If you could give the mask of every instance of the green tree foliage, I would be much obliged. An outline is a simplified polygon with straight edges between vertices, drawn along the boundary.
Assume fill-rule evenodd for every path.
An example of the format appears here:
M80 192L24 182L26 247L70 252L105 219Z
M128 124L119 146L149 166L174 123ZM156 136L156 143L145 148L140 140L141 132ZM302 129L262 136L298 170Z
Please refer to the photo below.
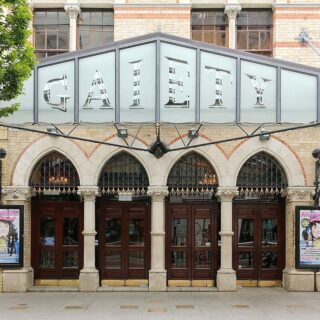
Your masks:
M28 40L31 33L29 29L29 24L32 18L32 15L26 0L0 0L0 103L5 106L0 109L0 118L11 114L18 110L19 104L10 104L10 100L14 99L18 96L23 93L23 82L29 78L36 61L33 48L31 44Z

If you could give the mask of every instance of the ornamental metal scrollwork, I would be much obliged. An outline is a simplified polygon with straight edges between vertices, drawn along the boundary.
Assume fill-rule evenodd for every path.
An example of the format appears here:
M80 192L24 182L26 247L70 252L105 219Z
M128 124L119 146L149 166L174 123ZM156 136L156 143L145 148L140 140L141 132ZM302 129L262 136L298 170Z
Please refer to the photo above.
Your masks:
M182 157L173 167L170 172L167 184L170 196L175 196L192 199L210 199L214 194L218 183L216 173L208 161L200 155L196 153L191 153Z
M240 170L237 180L237 186L239 190L239 195L245 197L249 197L257 198L275 196L284 196L284 190L287 186L287 182L284 171L273 157L264 152L260 152L247 160Z
M32 189L32 191L39 194L60 191L61 194L77 194L77 189L80 184L79 176L76 169L70 160L66 157L58 152L52 152L39 161L32 173L30 180L30 186Z
M100 189L101 195L111 195L118 194L122 192L129 192L134 195L146 195L149 184L148 176L146 171L140 162L136 158L125 152L123 152L112 157L105 165L101 172L98 185Z

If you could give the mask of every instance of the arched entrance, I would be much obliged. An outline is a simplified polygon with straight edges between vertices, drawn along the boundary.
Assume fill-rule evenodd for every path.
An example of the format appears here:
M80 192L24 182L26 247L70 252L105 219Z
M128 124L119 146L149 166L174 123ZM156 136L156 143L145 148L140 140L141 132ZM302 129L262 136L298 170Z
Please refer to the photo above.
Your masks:
M207 285L212 285L215 278L218 264L217 257L218 244L217 233L218 215L217 202L215 198L215 191L218 185L217 176L210 163L202 156L197 153L193 152L182 157L172 168L169 174L167 184L169 191L169 196L167 200L166 217L166 266L169 285L174 284L176 280L185 280L188 285L200 284L201 279Z
M284 171L273 157L265 152L259 152L251 157L245 162L240 171L237 180L237 186L239 190L239 196L234 200L233 215L233 229L235 234L233 244L233 266L237 273L237 279L258 281L263 280L282 280L282 271L285 266L285 208L282 196L287 185L286 177Z
M150 205L147 195L147 189L149 185L149 180L146 171L140 162L133 156L126 152L121 152L110 159L104 166L100 175L98 183L102 197L97 201L98 237L99 246L98 259L101 283L112 284L112 280L121 280L124 285L128 279L147 279L150 266Z
M32 199L32 266L34 269L35 279L78 279L80 270L83 264L83 206L77 194L77 190L80 183L78 174L70 159L55 151L48 154L37 163L31 175L30 182L30 186L34 195Z

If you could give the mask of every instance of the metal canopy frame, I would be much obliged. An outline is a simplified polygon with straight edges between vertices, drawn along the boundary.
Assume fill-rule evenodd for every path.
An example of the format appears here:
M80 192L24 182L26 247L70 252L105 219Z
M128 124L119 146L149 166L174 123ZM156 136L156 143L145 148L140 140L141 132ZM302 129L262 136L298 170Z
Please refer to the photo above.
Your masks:
M74 122L79 123L79 60L108 52L115 52L115 90L116 94L115 105L115 122L120 123L120 50L151 43L155 43L156 47L156 64L155 81L156 85L155 102L155 122L160 122L160 47L161 43L166 43L196 50L196 85L195 108L195 122L200 122L200 80L201 52L205 52L217 54L236 60L236 122L240 123L240 104L241 86L240 82L241 72L241 62L245 61L276 68L277 77L276 96L276 123L281 123L281 112L280 108L281 98L281 70L287 70L317 77L317 122L320 122L320 69L304 65L258 55L245 52L204 43L158 32L119 41L99 47L80 50L59 55L48 58L37 65L34 71L34 122L38 124L38 72L41 68L58 64L65 62L74 61Z

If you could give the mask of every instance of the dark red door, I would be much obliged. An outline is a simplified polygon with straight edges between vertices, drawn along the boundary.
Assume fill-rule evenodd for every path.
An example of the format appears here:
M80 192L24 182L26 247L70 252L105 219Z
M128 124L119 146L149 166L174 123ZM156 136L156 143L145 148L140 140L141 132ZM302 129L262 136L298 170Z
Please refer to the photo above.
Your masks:
M150 266L150 207L149 203L120 202L100 201L98 205L99 243L99 266L101 279L147 279Z
M83 238L82 234L83 228L83 207L82 203L75 201L42 201L32 200L32 265L34 269L35 278L41 279L77 279L79 276L79 272L82 268L83 264Z
M283 203L235 203L233 211L233 229L235 233L233 245L234 252L233 257L233 266L237 273L237 279L264 280L282 280L282 271L285 265L285 215Z
M216 202L210 203L199 203L167 204L166 225L166 266L169 280L174 279L184 279L188 280L207 279L214 279L216 274L217 264L217 234L216 227L217 223L216 206Z

